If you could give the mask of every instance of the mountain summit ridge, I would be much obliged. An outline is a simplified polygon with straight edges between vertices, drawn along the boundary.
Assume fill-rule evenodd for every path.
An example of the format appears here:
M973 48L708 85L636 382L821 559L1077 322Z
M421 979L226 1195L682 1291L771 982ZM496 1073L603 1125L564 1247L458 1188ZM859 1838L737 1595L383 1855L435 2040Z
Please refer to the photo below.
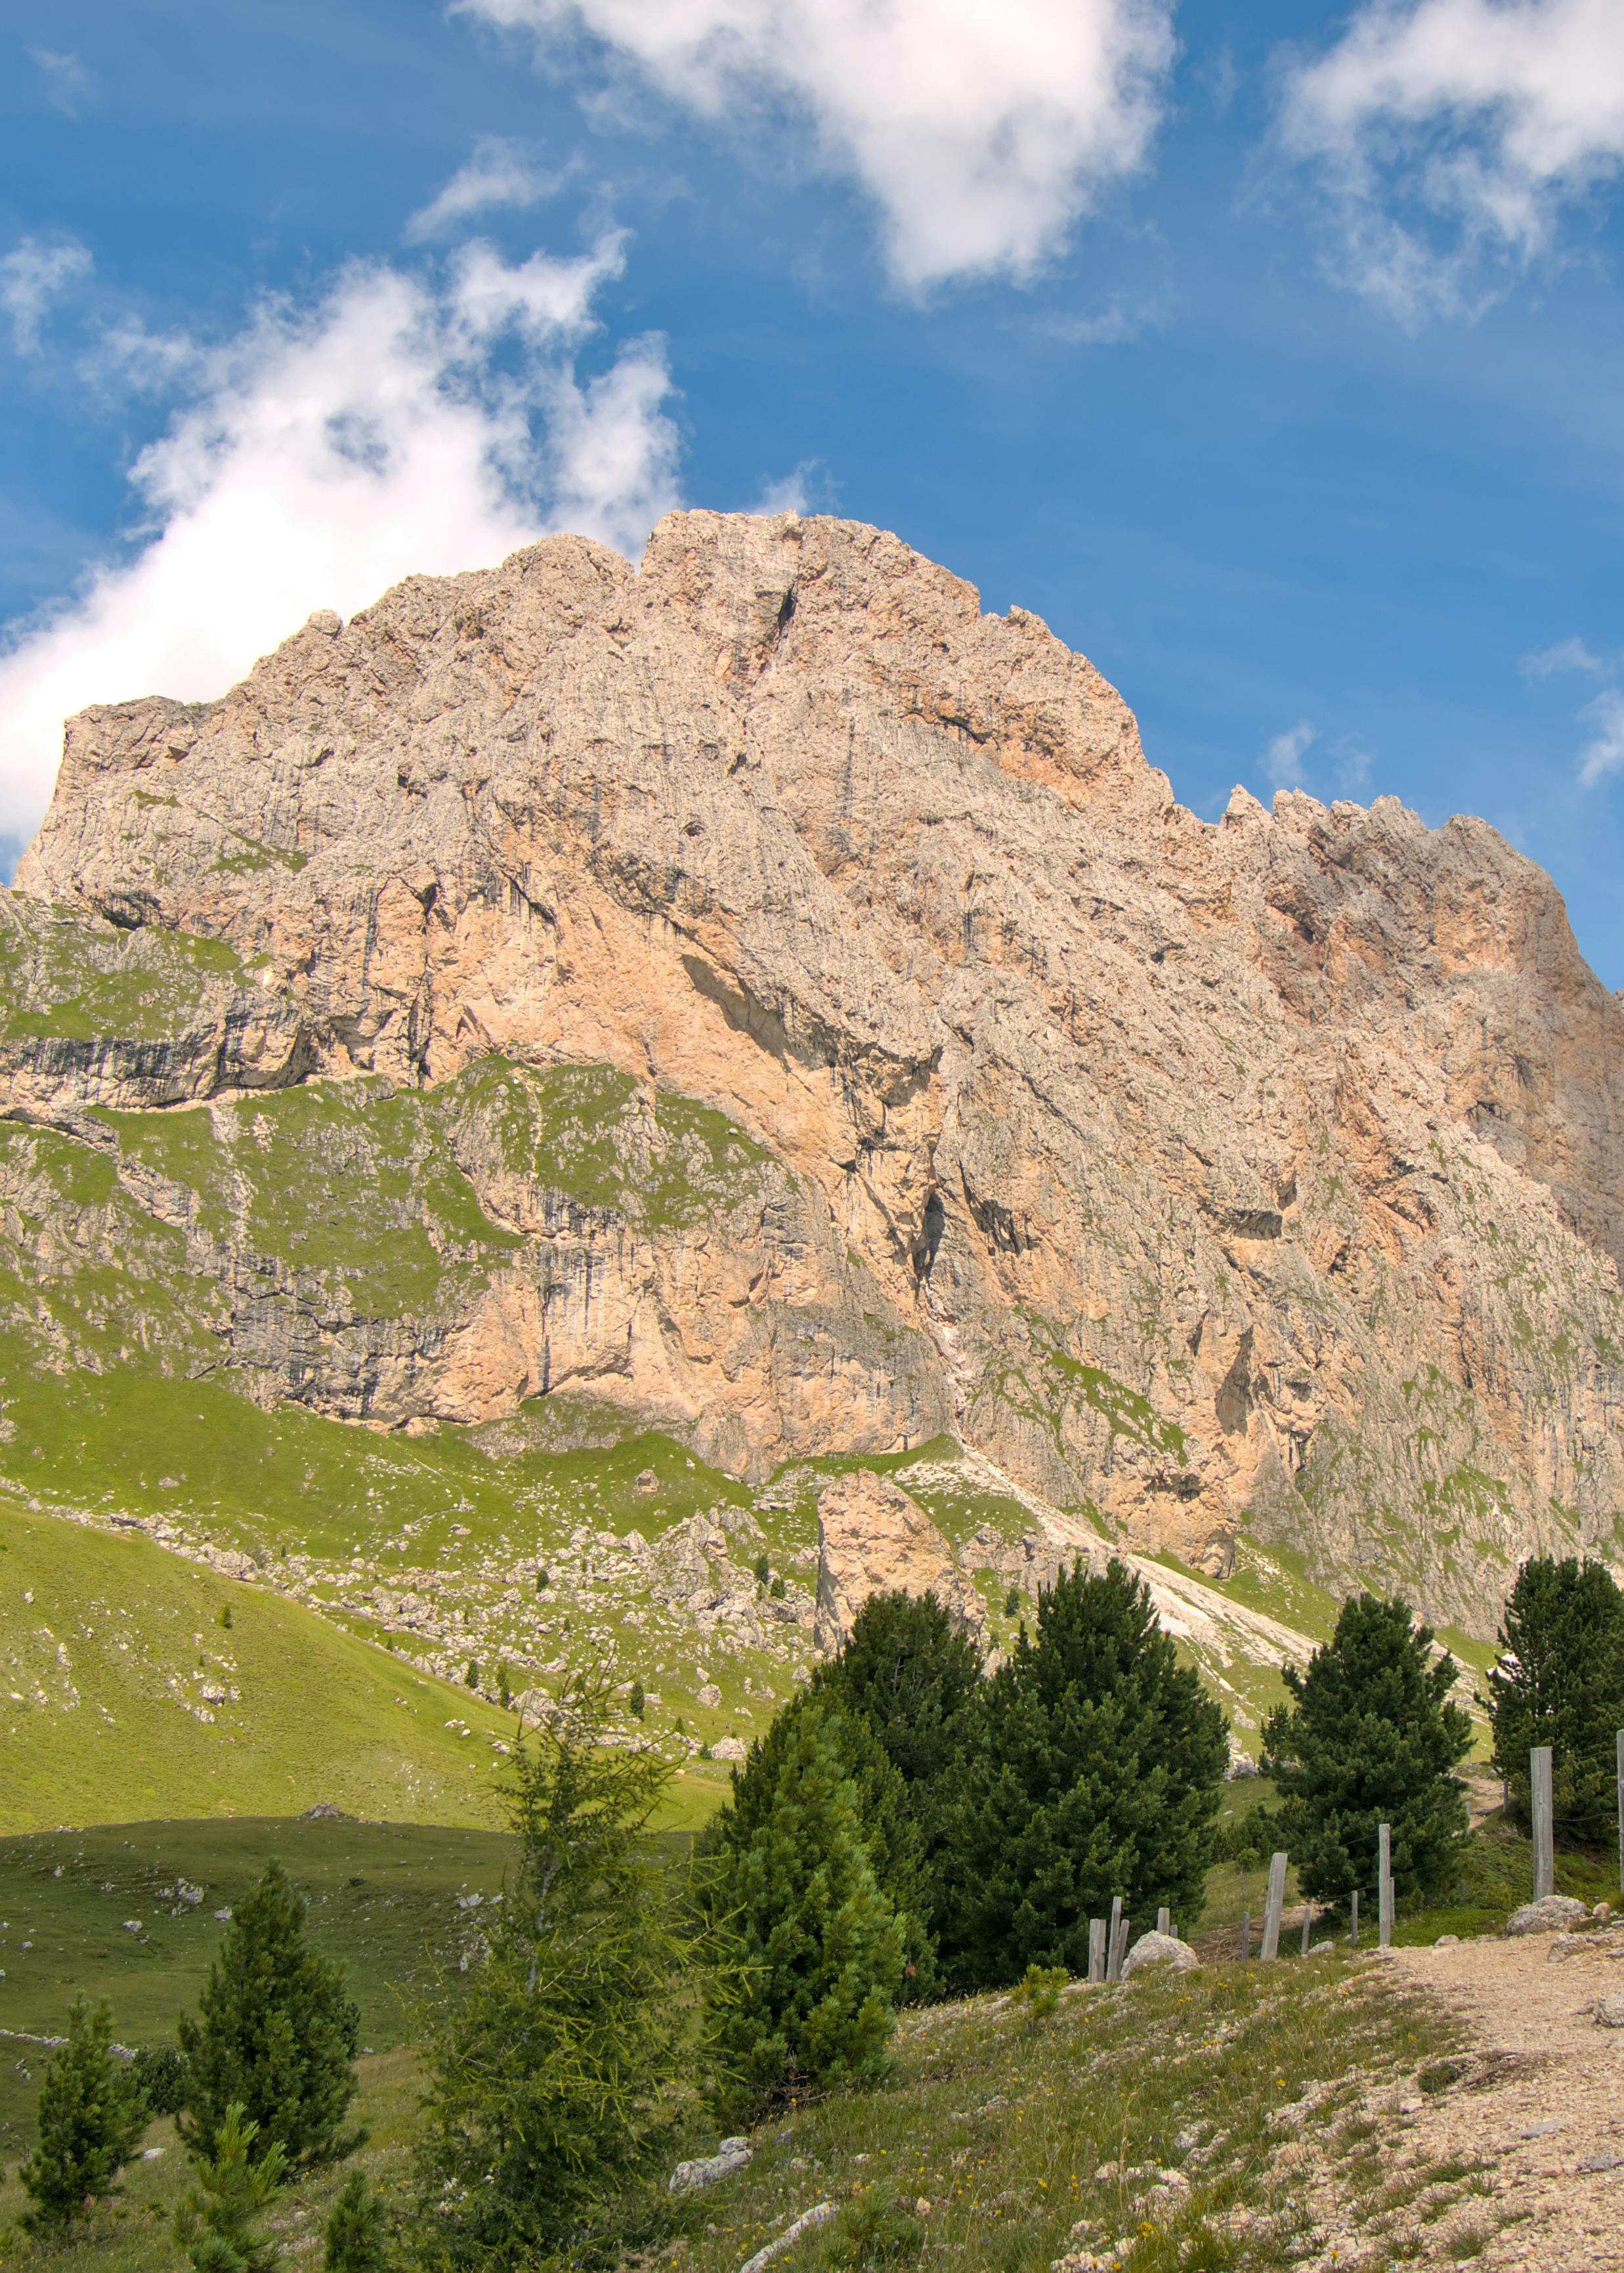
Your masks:
M1281 793L1270 813L1242 790L1212 824L1178 806L1118 693L1026 611L983 616L975 590L883 532L841 521L679 513L658 524L640 569L583 538L549 538L485 573L409 580L347 624L320 613L218 702L101 705L70 722L56 796L6 903L20 1001L64 941L117 993L134 970L184 1007L161 1034L114 1007L14 1017L0 1039L5 1109L112 1160L124 1197L178 1228L209 1303L212 1345L252 1394L394 1427L496 1422L565 1388L672 1432L740 1475L824 1452L885 1453L950 1432L1055 1505L1083 1509L1124 1543L1222 1576L1242 1526L1299 1553L1324 1584L1402 1586L1436 1616L1483 1633L1521 1556L1582 1546L1615 1560L1624 1489L1624 1011L1582 961L1554 886L1485 823ZM380 1222L442 1193L420 1282L363 1288L264 1232L267 1093L297 1090L314 1117L278 1173L388 1192ZM109 1138L106 1114L206 1106L207 1161Z

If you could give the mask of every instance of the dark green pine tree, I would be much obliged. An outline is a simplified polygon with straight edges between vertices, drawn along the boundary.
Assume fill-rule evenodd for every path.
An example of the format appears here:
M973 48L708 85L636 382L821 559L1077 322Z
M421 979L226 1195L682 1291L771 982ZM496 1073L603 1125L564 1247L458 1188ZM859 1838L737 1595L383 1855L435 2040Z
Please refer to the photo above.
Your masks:
M67 2042L52 2056L37 2100L37 2145L18 2172L32 2206L20 2217L25 2229L44 2239L61 2234L97 2204L117 2192L117 2177L146 2130L150 2113L132 2065L112 2052L110 2009L104 2000L91 2007L80 1997L69 2010Z
M862 1836L858 1795L842 1757L835 1714L816 1709L793 1714L771 1788L748 1829L736 1819L721 1848L718 1909L734 1962L707 2000L717 2076L712 2097L725 2120L744 2119L795 2095L871 2080L883 2067L904 1975L906 1929L877 1882Z
M1553 1747L1553 1787L1556 1833L1565 1843L1610 1843L1617 1834L1616 1734L1624 1725L1624 1597L1607 1569L1594 1561L1541 1557L1522 1564L1510 1594L1499 1638L1501 1658L1488 1677L1487 1703L1494 1737L1494 1766L1507 1785L1509 1815L1526 1832L1530 1827L1530 1750L1541 1744Z
M280 2145L273 2142L256 2161L250 2153L259 2130L236 2103L225 2110L215 2131L213 2152L198 2155L193 2180L176 2209L175 2234L196 2273L272 2273L282 2259L276 2241L257 2229L256 2222L282 2193L288 2161Z
M951 1840L963 1761L982 1689L981 1658L976 1644L935 1596L890 1593L872 1596L857 1615L851 1635L836 1658L816 1671L811 1688L851 1706L867 1722L902 1780L906 1806L917 1834L921 1884L879 1862L880 1876L899 1909L921 1909L934 1937L943 1924L953 1869Z
M1447 1873L1469 1821L1462 1783L1452 1772L1470 1746L1470 1722L1448 1697L1458 1669L1447 1654L1432 1662L1431 1629L1415 1624L1409 1604L1365 1593L1343 1603L1331 1642L1313 1653L1305 1672L1288 1664L1282 1671L1295 1703L1275 1708L1265 1727L1262 1772L1275 1778L1282 1797L1278 1834L1297 1864L1300 1887L1311 1899L1342 1902L1354 1887L1368 1899L1376 1886L1379 1824L1390 1824L1395 1892L1400 1900L1435 1894Z
M671 2087L683 2062L690 2002L682 1992L689 1951L676 1924L669 1881L643 1834L672 1769L658 1753L609 1744L620 1719L613 1673L602 1669L578 1675L556 1696L553 1716L513 1754L509 1800L519 1853L501 1905L484 1912L487 1951L429 2044L425 2128L418 2145L415 2256L424 2267L452 2273L504 2273L512 2267L560 2262L613 2227L615 2202L650 2164L664 2138Z
M365 2134L342 2134L341 2128L357 2087L353 2063L358 2038L358 2013L344 1991L342 1969L323 1958L304 1939L305 1906L275 1861L235 1910L201 1997L197 2018L183 2017L177 2032L186 2067L186 2109L177 2126L194 2156L213 2157L229 2107L239 2104L260 2139L281 2148L293 2169L309 2168L340 2158L358 2145Z
M934 1939L929 1922L929 1885L920 1829L910 1805L910 1792L867 1717L854 1709L841 1687L816 1679L778 1714L764 1736L752 1744L746 1764L732 1772L733 1797L708 1826L697 1847L703 1885L713 1876L704 1868L748 1847L777 1804L788 1759L805 1720L815 1719L828 1731L850 1782L859 1829L876 1883L901 1922L904 1939L904 2002L929 2001L939 1984Z
M949 1849L954 1864L942 1954L950 1978L969 1988L1018 1981L1029 1965L1086 1969L1088 1918L1106 1914L1115 1894L1142 1920L1164 1903L1186 1923L1199 1915L1228 1750L1224 1718L1158 1626L1147 1588L1115 1559L1098 1578L1081 1562L1038 1594L1035 1640L1023 1632L1007 1662L986 1683Z
M387 2237L387 2219L383 2198L372 2187L364 2171L351 2171L334 2203L325 2228L324 2273L387 2273L389 2256Z

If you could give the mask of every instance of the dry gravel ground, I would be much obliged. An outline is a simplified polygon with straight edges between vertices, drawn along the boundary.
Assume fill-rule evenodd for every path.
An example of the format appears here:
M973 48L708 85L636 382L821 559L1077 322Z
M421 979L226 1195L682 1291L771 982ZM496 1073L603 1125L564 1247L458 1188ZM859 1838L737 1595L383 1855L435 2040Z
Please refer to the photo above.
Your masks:
M1395 1951L1387 1962L1393 1972L1444 2000L1465 2026L1474 2057L1460 2081L1441 2092L1402 2097L1393 2111L1402 2124L1388 2168L1475 2161L1485 2191L1434 2229L1427 2253L1447 2260L1486 2235L1474 2262L1485 2268L1531 2267L1546 2273L1624 2268L1624 2029L1597 2026L1592 2011L1598 1998L1624 1988L1624 1932L1585 1935L1578 1950L1553 1957L1552 1935Z

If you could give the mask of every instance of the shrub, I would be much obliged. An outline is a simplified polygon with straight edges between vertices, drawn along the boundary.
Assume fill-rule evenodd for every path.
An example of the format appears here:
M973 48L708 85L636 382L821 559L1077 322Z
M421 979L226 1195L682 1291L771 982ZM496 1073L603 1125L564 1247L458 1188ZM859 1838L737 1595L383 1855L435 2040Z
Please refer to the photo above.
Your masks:
M20 2220L26 2230L43 2238L60 2235L102 2201L117 2192L117 2177L145 2131L149 2114L132 2067L112 2051L110 2009L104 2000L91 2007L80 1997L69 2010L67 2042L52 2055L36 2104L38 2145L19 2168L19 2178L32 2203Z
M186 2079L185 2065L177 2049L173 2044L141 2047L135 2055L132 2070L148 2111L154 2118L179 2114L185 2105Z
M1274 1776L1284 1801L1279 1814L1281 1842L1297 1861L1300 1887L1309 1899L1342 1902L1354 1887L1367 1894L1375 1887L1379 1823L1391 1825L1394 1888L1400 1900L1438 1892L1458 1853L1468 1819L1463 1785L1452 1771L1470 1746L1471 1722L1448 1699L1457 1669L1451 1657L1431 1662L1432 1631L1414 1623L1409 1604L1364 1594L1343 1603L1331 1642L1315 1651L1306 1669L1282 1669L1294 1704L1277 1707L1266 1724L1263 1773Z
M641 1719L644 1717L646 1707L646 1693L640 1677L632 1682L628 1702L630 1713L635 1717Z
M769 1585L771 1575L769 1557L763 1553L756 1558L754 1567L754 1576L758 1586L765 1587Z
M1617 1833L1616 1731L1624 1725L1624 1597L1606 1568L1593 1561L1540 1557L1524 1562L1512 1587L1499 1639L1502 1657L1488 1677L1486 1703L1494 1735L1494 1767L1507 1784L1509 1819L1526 1833L1530 1826L1529 1751L1538 1744L1553 1747L1553 1792L1556 1834L1567 1842L1610 1842Z
M1051 2016L1057 2008L1060 1995L1070 1977L1064 1968L1043 1968L1034 1963L1029 1965L1011 1993L1017 2008L1031 2025Z
M387 2214L381 2196L372 2187L364 2171L356 2170L348 2176L333 2205L325 2229L324 2273L386 2273L389 2261L387 2242Z
M353 2061L358 2037L358 2013L343 1989L342 1971L309 1946L304 1938L305 1906L275 1862L236 1908L199 2001L198 2017L183 2017L178 2032L187 2074L187 2106L177 2127L196 2157L214 2156L229 2111L235 2104L255 2135L280 2149L292 2168L308 2168L342 2157L359 2144L364 2134L340 2136L340 2128L357 2089Z

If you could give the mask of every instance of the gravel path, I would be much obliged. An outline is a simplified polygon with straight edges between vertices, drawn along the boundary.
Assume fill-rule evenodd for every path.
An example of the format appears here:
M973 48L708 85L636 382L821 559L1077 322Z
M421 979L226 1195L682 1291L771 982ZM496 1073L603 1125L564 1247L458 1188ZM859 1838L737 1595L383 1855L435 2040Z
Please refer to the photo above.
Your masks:
M1592 2269L1624 2269L1624 2029L1599 2027L1592 2016L1597 1999L1624 1988L1624 1931L1587 1935L1573 1954L1559 1954L1571 1938L1540 1935L1506 1940L1473 1939L1451 1947L1400 1950L1387 1961L1395 1972L1441 1999L1464 2022L1477 2058L1461 2082L1435 2097L1412 2096L1394 2111L1406 2119L1401 2157L1416 2164L1477 2157L1487 2185L1478 2214L1466 2205L1430 2237L1427 2254L1448 2262L1477 2226L1497 2226L1474 2261L1485 2269L1531 2267L1542 2273L1592 2273Z

